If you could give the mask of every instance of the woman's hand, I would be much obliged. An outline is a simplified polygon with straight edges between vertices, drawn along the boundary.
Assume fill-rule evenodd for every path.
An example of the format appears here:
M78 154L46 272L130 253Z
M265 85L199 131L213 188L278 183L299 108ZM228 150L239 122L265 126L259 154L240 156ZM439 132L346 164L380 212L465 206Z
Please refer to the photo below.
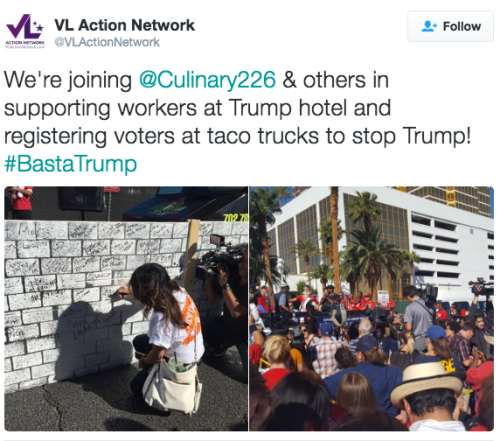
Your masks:
M129 288L126 286L123 285L118 288L117 293L119 298L124 299L124 298L132 295Z
M230 273L226 266L221 264L219 264L217 268L218 268L218 275L219 283L221 287L227 284L229 280Z

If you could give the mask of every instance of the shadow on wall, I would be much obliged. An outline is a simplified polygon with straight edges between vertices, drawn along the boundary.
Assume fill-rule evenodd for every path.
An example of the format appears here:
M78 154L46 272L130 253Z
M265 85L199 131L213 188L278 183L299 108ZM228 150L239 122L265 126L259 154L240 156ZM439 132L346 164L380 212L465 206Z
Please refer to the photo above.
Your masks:
M55 366L55 381L62 381L131 363L133 358L133 349L132 344L123 333L124 327L131 327L132 323L125 323L128 318L138 313L139 307L134 304L114 306L110 301L109 311L105 312L94 311L93 307L87 302L79 301L71 305L59 315L56 333L56 341L59 349L59 353Z

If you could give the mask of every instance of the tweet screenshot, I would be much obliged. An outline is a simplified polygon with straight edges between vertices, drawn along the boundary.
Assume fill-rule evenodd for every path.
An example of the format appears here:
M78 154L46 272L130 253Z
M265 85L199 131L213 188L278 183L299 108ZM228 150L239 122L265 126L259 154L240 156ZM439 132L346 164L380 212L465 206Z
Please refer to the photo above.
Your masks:
M498 177L500 71L496 0L332 0L178 1L28 0L0 3L0 135L4 222L3 258L4 392L1 396L4 440L88 440L105 431L120 433L110 439L136 441L146 431L151 439L183 439L163 432L186 432L189 440L233 440L235 430L243 440L264 439L273 433L283 440L303 440L304 431L319 439L363 437L398 441L404 432L431 432L442 440L494 439L494 191ZM408 434L412 440L422 440L422 434Z

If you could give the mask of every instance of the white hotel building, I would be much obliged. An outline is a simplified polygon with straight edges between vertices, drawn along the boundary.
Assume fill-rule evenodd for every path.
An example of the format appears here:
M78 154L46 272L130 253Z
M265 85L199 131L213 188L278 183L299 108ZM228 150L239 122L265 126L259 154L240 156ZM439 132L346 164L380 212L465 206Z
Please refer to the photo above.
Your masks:
M356 228L346 213L347 201L359 192L367 191L377 195L382 214L375 225L383 231L383 237L400 248L417 252L421 258L421 262L415 264L412 284L436 284L439 288L439 294L470 295L468 282L482 277L489 282L494 280L494 221L491 216L489 187L339 187L339 217L342 227L348 231L339 242L339 250L343 249L350 239L349 230ZM291 248L298 238L311 238L316 240L323 254L311 257L311 268L321 263L329 263L330 253L322 242L317 231L320 224L330 214L330 187L294 187L294 198L282 207L282 213L276 216L276 223L268 227L271 244L271 253L283 259L289 270L288 282L293 292L298 281L306 279L304 260L294 256ZM409 284L409 275L405 275L404 284ZM343 291L348 293L348 285L343 283ZM384 290L387 284L384 279ZM357 227L362 228L361 222Z

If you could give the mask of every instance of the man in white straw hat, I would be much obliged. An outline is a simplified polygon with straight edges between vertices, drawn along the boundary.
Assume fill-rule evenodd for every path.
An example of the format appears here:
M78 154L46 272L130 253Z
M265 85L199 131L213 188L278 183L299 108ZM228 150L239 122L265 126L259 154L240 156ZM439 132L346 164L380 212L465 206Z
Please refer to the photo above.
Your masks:
M466 431L463 423L459 421L454 421L452 416L455 409L457 401L456 397L462 393L462 382L459 378L446 374L446 370L440 362L409 366L403 373L403 382L392 390L390 398L393 405L406 411L411 424L410 431Z

